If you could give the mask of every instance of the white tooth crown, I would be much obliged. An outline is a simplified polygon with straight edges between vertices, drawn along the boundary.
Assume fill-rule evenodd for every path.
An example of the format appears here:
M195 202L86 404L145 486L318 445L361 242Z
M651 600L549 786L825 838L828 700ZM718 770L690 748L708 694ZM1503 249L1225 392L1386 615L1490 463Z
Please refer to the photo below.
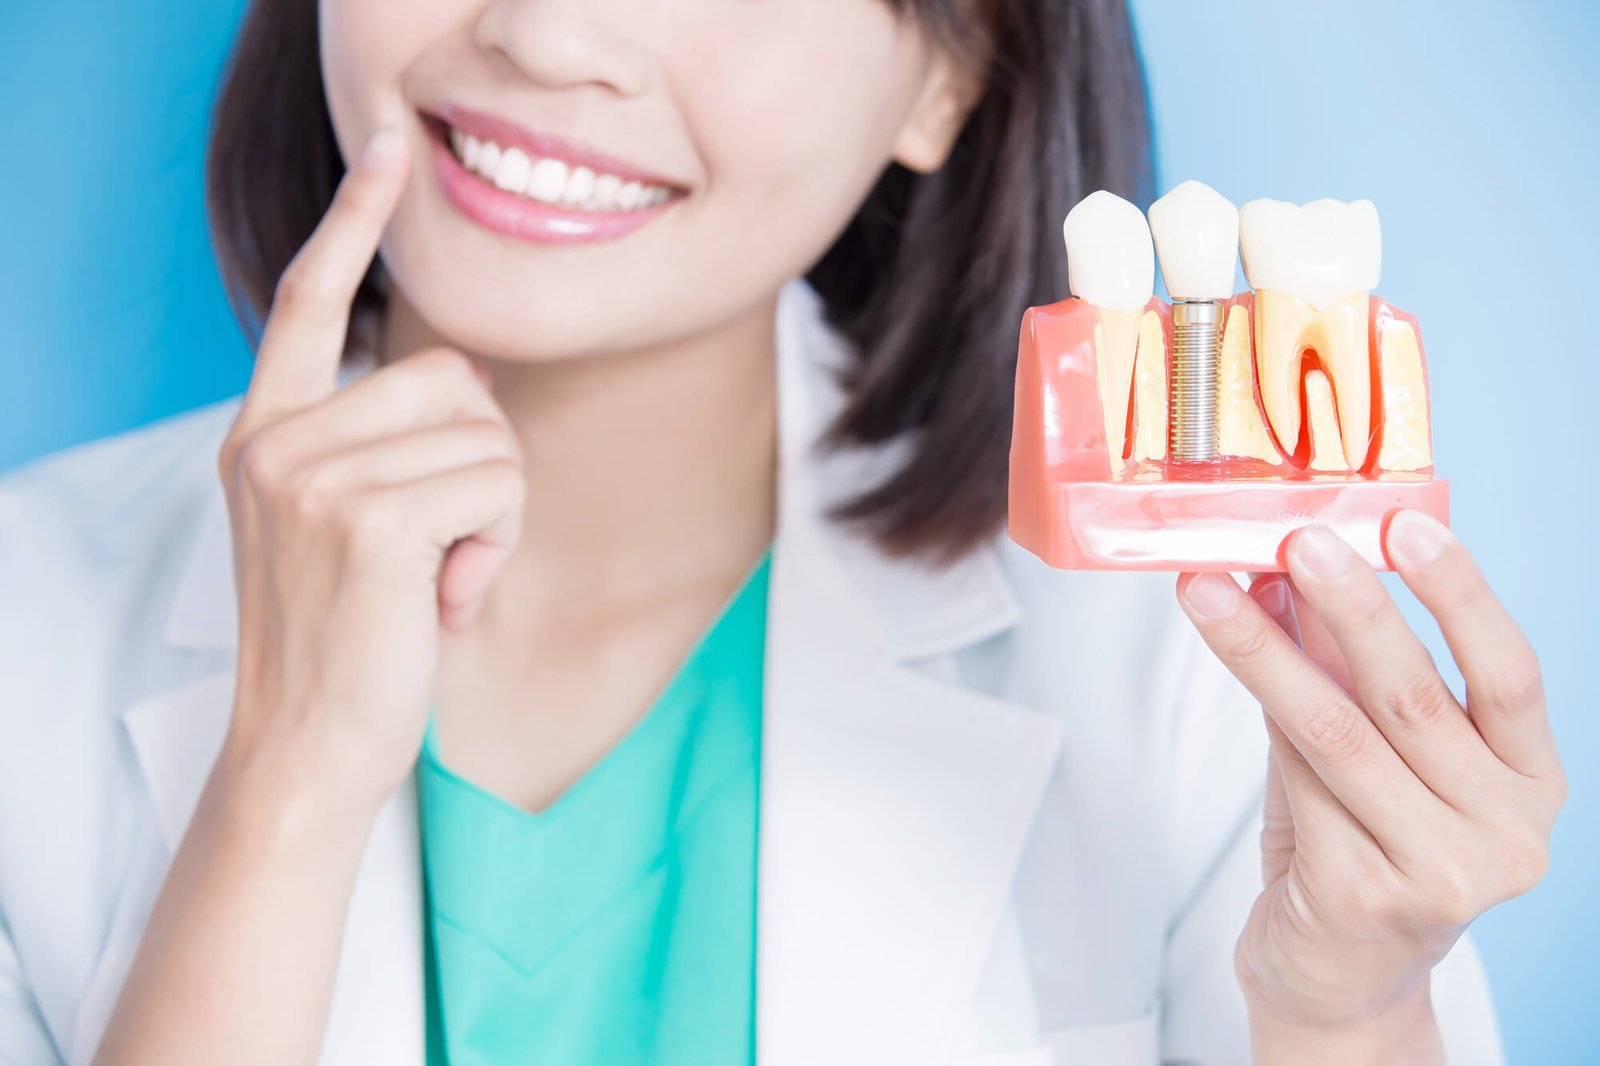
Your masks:
M1142 212L1134 204L1104 189L1086 196L1068 213L1062 226L1068 261L1068 286L1072 294L1097 307L1119 309L1143 308L1154 292L1154 250L1149 227Z
M1252 200L1241 209L1240 244L1246 277L1254 289L1257 380L1268 421L1284 453L1295 454L1304 422L1300 396L1304 369L1303 350L1313 350L1330 383L1340 445L1348 469L1361 469L1371 445L1372 377L1369 338L1369 292L1378 282L1381 263L1381 239L1377 211L1369 199L1349 203L1324 199L1300 206L1276 200ZM1325 425L1316 428L1326 455L1329 431Z
M504 190L544 202L604 211L631 211L665 202L672 194L667 186L624 181L614 174L598 174L586 166L572 166L556 158L534 159L518 148L503 149L497 144L451 128L448 140L455 154L465 167Z
M1239 242L1246 276L1251 288L1279 291L1298 296L1317 310L1352 293L1368 293L1378 285L1381 261L1381 236L1378 215L1372 201L1363 199L1348 203L1331 199L1319 199L1300 206L1270 198L1246 202L1239 214Z
M1227 199L1200 181L1186 180L1155 202L1149 209L1149 226L1169 294L1176 298L1198 300L1223 300L1232 296L1239 246L1239 210Z

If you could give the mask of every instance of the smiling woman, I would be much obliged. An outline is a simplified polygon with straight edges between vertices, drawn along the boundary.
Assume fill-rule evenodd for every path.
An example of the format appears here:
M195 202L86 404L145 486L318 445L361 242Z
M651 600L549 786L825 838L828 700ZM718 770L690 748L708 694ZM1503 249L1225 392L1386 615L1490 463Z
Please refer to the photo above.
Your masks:
M1256 698L1210 653L1160 575L1050 572L1002 534L1016 330L1023 309L1062 290L1061 217L1092 186L1140 195L1148 133L1126 10L1113 0L446 0L425 4L254 0L225 73L206 167L215 249L256 358L245 394L8 475L0 485L0 1054L7 1064L295 1063L958 1066L1353 1061L1448 1049L1454 1066L1496 1066L1493 1008L1470 937L1457 938L1392 1011L1393 972L1316 986L1339 942L1312 937L1291 960L1236 951L1262 888L1269 741Z
M965 0L835 0L732 5L701 0L662 10L608 4L580 18L571 4L440 4L404 18L360 4L298 2L249 9L217 108L207 176L216 245L247 332L258 333L281 271L320 219L354 145L383 121L395 122L422 153L447 105L472 110L465 134L580 166L629 181L653 180L674 188L669 214L622 245L587 245L570 255L528 256L439 210L441 195L517 233L537 232L631 234L638 222L564 221L467 185L447 164L416 176L382 257L374 261L353 302L359 329L385 305L389 274L441 331L476 350L511 349L540 358L638 346L692 332L746 313L785 278L802 271L824 299L828 319L853 341L850 399L831 431L837 444L877 444L913 432L917 443L902 466L837 508L892 550L948 557L993 533L1003 519L1016 318L1010 312L1065 290L1058 226L1068 207L1095 186L1141 197L1149 185L1148 136L1141 83L1123 3L1003 0L979 6ZM463 74L450 50L480 48L483 61Z

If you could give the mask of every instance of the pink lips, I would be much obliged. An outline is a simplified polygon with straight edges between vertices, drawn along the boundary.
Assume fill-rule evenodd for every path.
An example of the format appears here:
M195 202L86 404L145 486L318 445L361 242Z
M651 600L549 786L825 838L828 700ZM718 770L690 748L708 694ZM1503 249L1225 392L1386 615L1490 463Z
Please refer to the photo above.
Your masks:
M678 190L661 204L630 211L588 211L551 205L501 189L465 168L456 158L447 140L449 127L437 118L425 116L436 172L446 198L467 217L489 229L516 238L544 244L577 244L613 239L632 233L669 210L682 196ZM626 179L671 186L671 181L639 170L571 142L548 135L535 134L489 116L446 106L439 111L457 128L494 141L504 147L517 146L537 157L551 156Z

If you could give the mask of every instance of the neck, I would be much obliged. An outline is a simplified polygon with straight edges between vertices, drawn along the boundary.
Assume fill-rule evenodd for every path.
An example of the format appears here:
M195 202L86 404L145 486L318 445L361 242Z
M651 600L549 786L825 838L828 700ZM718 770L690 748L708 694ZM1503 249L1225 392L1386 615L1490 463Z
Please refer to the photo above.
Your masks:
M776 432L774 300L711 332L656 347L550 361L472 358L490 372L493 393L523 447L527 488L522 538L483 609L486 622L515 603L516 614L573 603L576 596L599 603L667 593L673 588L710 581L730 585L749 569L772 538L775 519ZM395 292L385 313L377 349L381 365L445 341Z

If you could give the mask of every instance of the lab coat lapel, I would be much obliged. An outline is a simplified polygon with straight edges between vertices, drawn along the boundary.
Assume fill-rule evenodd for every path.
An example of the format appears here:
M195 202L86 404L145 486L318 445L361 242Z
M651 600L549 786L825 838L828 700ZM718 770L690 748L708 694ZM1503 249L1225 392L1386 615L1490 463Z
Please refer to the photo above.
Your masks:
M782 479L770 593L759 842L757 1017L758 1061L764 1066L930 1063L947 1060L956 1045L1007 900L1022 846L1062 740L1060 722L1042 713L934 679L915 666L1002 632L1015 622L1017 608L993 555L983 550L944 571L888 559L822 516L828 503L881 477L896 457L888 452L820 459L811 444L839 403L829 370L842 356L837 339L821 326L815 293L791 285L779 321Z

